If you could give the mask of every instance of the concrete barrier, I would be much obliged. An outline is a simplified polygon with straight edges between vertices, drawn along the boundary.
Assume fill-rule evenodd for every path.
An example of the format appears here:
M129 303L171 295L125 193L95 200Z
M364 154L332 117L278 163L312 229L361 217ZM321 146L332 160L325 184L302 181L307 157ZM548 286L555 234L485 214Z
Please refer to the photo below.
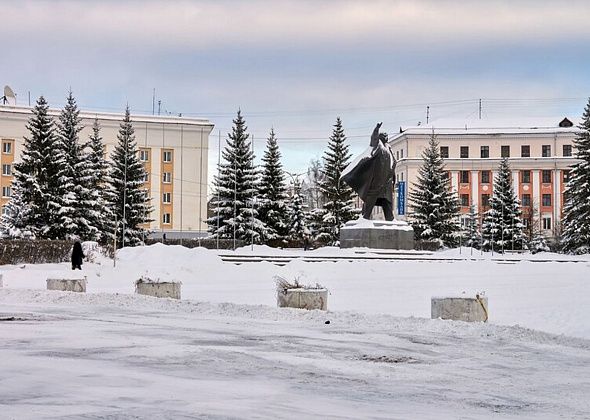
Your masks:
M477 295L473 298L465 297L433 297L431 300L431 318L436 319L440 318L442 319L457 320L469 322L487 322L488 318L488 301L487 297Z
M86 285L87 281L85 276L83 279L47 279L47 290L69 291L72 292L86 292Z
M138 294L151 296L161 298L166 298L181 299L181 282L153 282L137 281L136 284L136 293Z
M296 289L285 289L277 291L277 301L278 307L285 307L314 310L312 309L327 310L328 289L312 289L298 288Z

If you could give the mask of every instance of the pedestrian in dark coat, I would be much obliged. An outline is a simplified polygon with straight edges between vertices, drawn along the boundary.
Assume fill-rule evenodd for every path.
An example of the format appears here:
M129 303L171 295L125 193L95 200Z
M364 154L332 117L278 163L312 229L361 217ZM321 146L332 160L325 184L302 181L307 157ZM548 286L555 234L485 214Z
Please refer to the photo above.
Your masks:
M82 247L80 241L75 241L75 242L73 246L71 257L72 266L72 270L75 270L77 268L81 270L82 263L85 256L83 253Z

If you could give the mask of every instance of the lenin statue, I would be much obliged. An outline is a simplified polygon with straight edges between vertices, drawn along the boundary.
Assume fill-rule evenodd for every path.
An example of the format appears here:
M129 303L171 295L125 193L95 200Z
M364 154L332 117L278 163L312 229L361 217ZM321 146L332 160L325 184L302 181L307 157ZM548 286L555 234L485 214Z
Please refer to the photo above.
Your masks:
M388 138L386 133L378 133L382 123L378 123L371 136L370 147L346 168L340 179L347 183L358 195L363 200L362 217L371 220L371 215L374 205L381 206L383 209L385 220L390 221L394 220L393 211L393 186L395 182L395 171L396 161L388 144Z

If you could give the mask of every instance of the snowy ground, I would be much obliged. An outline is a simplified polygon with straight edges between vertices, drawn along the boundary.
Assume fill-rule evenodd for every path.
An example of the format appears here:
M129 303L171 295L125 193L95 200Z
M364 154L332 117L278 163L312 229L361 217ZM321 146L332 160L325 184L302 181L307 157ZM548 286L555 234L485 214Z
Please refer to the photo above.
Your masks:
M590 261L497 263L484 256L481 261L392 261L309 263L294 261L281 268L265 262L237 265L223 263L212 251L158 245L122 251L116 269L111 262L84 265L89 294L80 294L44 291L46 277L73 277L67 264L3 266L4 289L0 289L0 318L14 320L0 322L0 418L389 418L590 418L590 299L587 292L590 281ZM319 282L330 288L329 312L276 309L273 275L300 276L307 283ZM430 296L454 294L485 291L490 305L490 324L477 324L425 319L430 317ZM146 273L162 280L182 280L182 302L133 295L133 280ZM458 256L457 250L436 254ZM271 251L259 248L254 253Z

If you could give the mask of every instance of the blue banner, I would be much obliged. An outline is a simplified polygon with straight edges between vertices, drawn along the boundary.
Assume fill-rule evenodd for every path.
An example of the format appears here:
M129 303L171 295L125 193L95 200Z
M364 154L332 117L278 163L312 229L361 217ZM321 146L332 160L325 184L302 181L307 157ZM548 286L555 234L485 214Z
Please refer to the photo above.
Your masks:
M405 197L405 189L406 191L405 185L406 185L405 181L399 181L398 183L397 194L397 211L398 215L405 215L405 204L406 206Z

